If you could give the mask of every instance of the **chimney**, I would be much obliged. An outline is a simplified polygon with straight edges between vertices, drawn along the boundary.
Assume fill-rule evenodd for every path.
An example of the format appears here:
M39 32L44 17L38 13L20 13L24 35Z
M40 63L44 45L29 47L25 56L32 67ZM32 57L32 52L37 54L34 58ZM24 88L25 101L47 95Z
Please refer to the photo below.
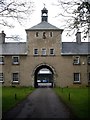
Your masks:
M5 42L5 37L6 35L3 30L0 34L0 44L6 43Z
M81 42L81 32L77 32L76 35L76 41L79 45Z

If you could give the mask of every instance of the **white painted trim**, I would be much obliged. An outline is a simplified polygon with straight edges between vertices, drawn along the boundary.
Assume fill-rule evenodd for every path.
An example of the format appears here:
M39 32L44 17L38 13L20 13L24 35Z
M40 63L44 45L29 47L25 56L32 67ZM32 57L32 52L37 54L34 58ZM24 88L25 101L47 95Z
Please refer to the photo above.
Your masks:
M16 56L12 56L12 64L15 64L16 65L20 63L20 56ZM14 62L13 59L14 61L14 57L17 57L18 58L18 62Z

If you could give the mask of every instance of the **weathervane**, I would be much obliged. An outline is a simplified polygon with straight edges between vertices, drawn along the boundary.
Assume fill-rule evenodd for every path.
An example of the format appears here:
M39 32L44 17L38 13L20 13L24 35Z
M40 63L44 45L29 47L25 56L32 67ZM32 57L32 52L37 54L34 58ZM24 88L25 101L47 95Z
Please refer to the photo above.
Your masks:
M44 8L46 6L45 2L44 4L43 2Z

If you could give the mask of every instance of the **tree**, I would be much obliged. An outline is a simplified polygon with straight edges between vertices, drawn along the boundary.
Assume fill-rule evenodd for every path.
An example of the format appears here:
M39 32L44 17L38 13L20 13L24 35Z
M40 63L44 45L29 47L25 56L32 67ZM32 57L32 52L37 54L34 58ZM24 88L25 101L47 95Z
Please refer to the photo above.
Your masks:
M14 25L12 21L13 20L11 19L16 20L21 24L23 20L25 20L27 17L28 19L33 10L33 2L30 0L0 0L0 25L11 27L14 27Z
M84 37L86 37L89 31L90 27L90 0L65 0L67 1L62 0L58 0L58 6L62 8L63 12L58 14L58 16L63 16L65 18L66 22L65 28L68 29L69 33L68 31L69 34L76 32L80 30L84 33Z

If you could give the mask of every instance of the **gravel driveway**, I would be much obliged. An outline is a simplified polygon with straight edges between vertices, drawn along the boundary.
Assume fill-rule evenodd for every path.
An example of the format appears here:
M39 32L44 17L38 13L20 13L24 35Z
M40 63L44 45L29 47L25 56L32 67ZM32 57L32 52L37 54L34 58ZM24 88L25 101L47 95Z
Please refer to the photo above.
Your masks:
M19 104L13 109L6 114L3 118L3 119L6 118L12 118L12 120L16 120L16 118L25 118L23 119L32 118L71 118L72 115L71 114L68 108L63 104L54 92L52 88L39 88L35 90L32 94L28 96L28 98L21 103Z

